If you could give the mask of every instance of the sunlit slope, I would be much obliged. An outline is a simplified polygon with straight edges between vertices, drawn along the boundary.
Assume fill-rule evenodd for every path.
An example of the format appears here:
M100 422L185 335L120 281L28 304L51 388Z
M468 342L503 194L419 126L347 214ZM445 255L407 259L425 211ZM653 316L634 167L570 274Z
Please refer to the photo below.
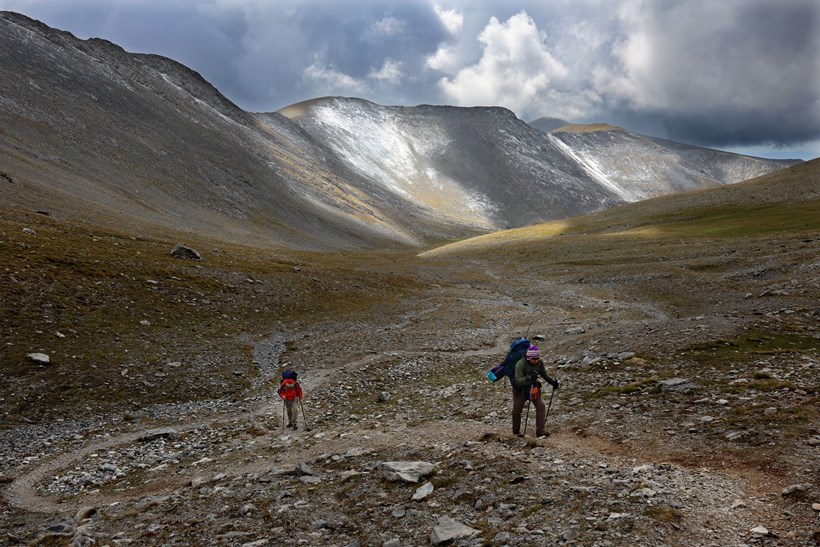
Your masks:
M666 196L622 206L595 214L489 234L453 243L422 253L423 257L478 254L485 255L509 256L523 248L540 249L545 245L594 238L622 236L696 238L703 237L740 237L777 232L805 232L809 235L820 235L820 160L814 160L784 170L734 185Z

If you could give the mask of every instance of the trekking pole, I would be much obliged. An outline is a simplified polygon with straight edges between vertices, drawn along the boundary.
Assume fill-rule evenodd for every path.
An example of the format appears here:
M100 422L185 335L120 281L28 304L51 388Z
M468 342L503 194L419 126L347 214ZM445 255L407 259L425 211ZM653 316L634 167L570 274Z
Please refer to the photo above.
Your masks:
M282 431L284 431L285 425L285 402L286 401L282 400Z
M311 431L311 429L308 424L306 418L306 414L303 405L302 400L300 397L299 401L302 412L303 417L303 421L305 425L305 430L307 431Z
M545 425L546 423L546 419L548 418L555 391L555 387L552 387L552 391L545 418ZM556 363L553 374L553 376L557 383L557 363Z
M526 434L527 427L528 421L528 417L530 406L530 402L528 399L527 404L527 409L525 421L525 425L523 435L525 438Z
M547 409L546 415L545 418L545 425L548 418L550 410L554 395L555 391L555 389L553 386L552 390L551 395Z

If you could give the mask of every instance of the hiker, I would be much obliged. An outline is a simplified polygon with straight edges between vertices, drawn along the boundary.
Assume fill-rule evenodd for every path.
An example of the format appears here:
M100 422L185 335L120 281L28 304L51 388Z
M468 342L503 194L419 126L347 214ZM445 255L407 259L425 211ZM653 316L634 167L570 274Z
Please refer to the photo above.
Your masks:
M539 375L556 390L560 387L558 381L548 376L537 346L531 345L527 350L525 355L515 364L515 381L513 385L513 403L512 424L513 434L521 437L525 436L520 432L522 410L527 401L531 400L536 409L536 437L544 437L550 434L545 430L546 412L546 405L541 395ZM530 396L535 385L535 393Z
M303 396L302 390L297 378L297 374L292 371L284 371L282 374L282 380L278 389L278 394L283 401L287 416L288 422L287 427L296 430L298 429L297 420L298 409L295 404L297 400L301 403Z

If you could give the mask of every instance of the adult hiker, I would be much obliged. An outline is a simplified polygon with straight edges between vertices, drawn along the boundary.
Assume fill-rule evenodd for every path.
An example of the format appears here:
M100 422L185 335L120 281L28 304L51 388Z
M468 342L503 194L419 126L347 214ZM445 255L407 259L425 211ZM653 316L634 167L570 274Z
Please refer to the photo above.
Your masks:
M288 421L287 427L296 430L298 429L297 420L298 409L295 404L297 400L301 404L303 396L302 390L297 378L297 373L293 371L287 370L282 372L282 379L277 392L280 397L283 401Z
M529 399L536 409L536 437L544 437L550 434L545 430L546 412L546 405L541 395L541 384L538 380L539 376L552 386L554 390L559 389L559 382L548 375L537 346L531 345L524 356L515 364L515 381L513 385L513 398L512 429L514 434L520 437L525 436L520 432L522 410Z

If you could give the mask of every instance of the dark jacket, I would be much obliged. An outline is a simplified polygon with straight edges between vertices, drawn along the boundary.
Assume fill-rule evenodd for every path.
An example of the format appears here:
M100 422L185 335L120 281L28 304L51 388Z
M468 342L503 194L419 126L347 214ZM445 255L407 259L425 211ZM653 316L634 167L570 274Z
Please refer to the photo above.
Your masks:
M533 365L524 356L516 363L515 370L515 379L516 391L520 394L529 389L537 380L539 376L554 387L558 383L548 375L543 361L540 358L537 363Z

